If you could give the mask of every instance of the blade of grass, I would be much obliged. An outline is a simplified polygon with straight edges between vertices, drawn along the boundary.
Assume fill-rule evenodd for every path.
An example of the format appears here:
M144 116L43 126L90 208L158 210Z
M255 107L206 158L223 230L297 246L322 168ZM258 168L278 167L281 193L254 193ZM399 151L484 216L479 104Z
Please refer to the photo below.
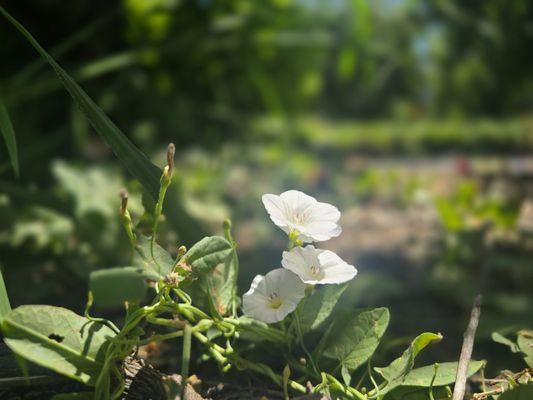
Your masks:
M17 146L15 133L7 109L4 104L0 98L0 129L3 135L9 155L12 167L17 177L19 176L19 168Z
M0 269L0 325L3 320L4 317L11 311L11 307L6 288L1 269L1 266Z
M153 198L157 198L159 190L159 179L161 172L159 168L152 164L145 154L140 151L119 129L82 89L40 45L30 33L0 5L0 13L24 36L43 58L48 62L55 72L66 89L88 119L94 128L106 141L119 159L136 179L145 187Z

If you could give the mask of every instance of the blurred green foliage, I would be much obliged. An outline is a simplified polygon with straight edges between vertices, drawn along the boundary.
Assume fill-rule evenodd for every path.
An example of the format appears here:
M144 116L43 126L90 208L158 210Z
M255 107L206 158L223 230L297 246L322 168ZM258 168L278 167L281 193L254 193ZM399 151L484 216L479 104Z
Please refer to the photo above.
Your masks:
M343 0L328 2L314 0L218 1L205 0L41 1L4 0L0 3L25 25L131 139L159 165L163 165L163 147L172 140L177 146L176 179L167 196L169 206L162 224L161 242L172 252L181 244L191 244L206 233L218 231L223 218L234 219L244 266L238 279L244 282L279 263L271 250L280 246L264 218L259 202L261 194L299 188L339 205L343 212L378 203L399 211L434 209L441 230L436 252L419 264L406 257L410 242L397 254L365 254L360 266L366 270L346 292L346 302L364 306L390 302L401 310L402 323L391 321L394 331L409 335L414 325L439 330L444 324L453 337L460 337L464 323L457 316L469 307L483 261L487 261L489 296L483 338L503 325L525 322L531 310L531 238L517 226L521 204L530 195L525 188L531 178L501 172L500 180L474 172L443 191L436 187L440 178L411 158L460 153L494 155L527 154L533 150L532 94L533 90L532 46L533 2L517 0L476 2L405 0ZM153 208L138 183L130 180L69 98L51 70L3 19L0 23L0 95L12 122L18 145L20 178L15 178L6 145L0 142L0 255L8 285L30 290L9 290L13 304L44 302L80 308L85 298L78 296L91 270L129 264L132 252L118 221L119 189L128 187L132 216L143 225L151 218L143 210ZM407 170L382 156L399 157L414 164ZM356 253L359 245L355 239L343 248ZM488 184L495 181L509 181L511 187ZM395 269L382 267L393 258ZM445 353L457 344L450 338Z

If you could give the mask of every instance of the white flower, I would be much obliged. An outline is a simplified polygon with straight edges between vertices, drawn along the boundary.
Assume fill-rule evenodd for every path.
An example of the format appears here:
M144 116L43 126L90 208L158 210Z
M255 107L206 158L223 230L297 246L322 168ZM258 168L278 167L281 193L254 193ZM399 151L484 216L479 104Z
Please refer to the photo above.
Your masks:
M263 203L273 222L289 235L291 231L297 231L300 235L299 239L304 242L324 241L341 234L341 228L338 223L341 214L337 208L330 204L319 202L314 198L296 190L289 190L278 196L273 194L266 194L262 196Z
M273 323L283 320L290 313L295 310L300 300L304 297L306 285L293 273L283 268L278 268L267 273L265 276L257 275L254 279L248 292L243 295L243 308L244 314L267 323Z
M289 251L283 251L282 266L298 275L303 282L309 284L339 284L351 280L356 276L357 272L356 268L342 260L338 255L328 250L317 249L311 245L304 247L296 247Z

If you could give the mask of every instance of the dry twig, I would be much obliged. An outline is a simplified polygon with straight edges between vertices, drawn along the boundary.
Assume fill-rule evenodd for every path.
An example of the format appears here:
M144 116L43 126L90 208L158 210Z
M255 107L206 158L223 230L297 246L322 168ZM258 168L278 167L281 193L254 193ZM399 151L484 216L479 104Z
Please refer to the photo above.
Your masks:
M456 378L452 400L463 400L465 392L468 367L471 358L476 332L478 326L480 315L480 310L482 301L482 297L479 293L475 298L468 326L465 332L457 371Z

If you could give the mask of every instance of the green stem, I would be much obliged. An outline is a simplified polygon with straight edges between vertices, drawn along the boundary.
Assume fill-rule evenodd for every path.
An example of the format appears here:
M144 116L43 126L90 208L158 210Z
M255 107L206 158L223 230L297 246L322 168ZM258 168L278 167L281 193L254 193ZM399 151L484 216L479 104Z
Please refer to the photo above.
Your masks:
M299 341L303 350L309 359L311 366L316 374L320 375L320 371L313 357L306 347L303 337L303 333L301 327L300 319L298 309L296 309L294 313L295 317L295 322L297 330L298 338Z
M183 336L183 331L179 330L181 331L177 331L166 334L154 335L148 338L143 340L138 343L139 347L155 341L162 341L172 339Z
M181 368L182 382L182 387L181 392L182 396L180 397L184 398L185 387L186 387L189 374L189 366L191 353L191 349L192 329L190 325L186 323L183 333L183 339L182 362Z
M155 258L154 253L154 246L160 218L161 217L164 199L168 188L170 184L170 179L166 178L165 172L163 174L160 181L161 182L160 187L159 193L158 200L155 207L154 214L154 218L152 230L152 234L150 244L150 250L152 258L157 265L159 266Z

